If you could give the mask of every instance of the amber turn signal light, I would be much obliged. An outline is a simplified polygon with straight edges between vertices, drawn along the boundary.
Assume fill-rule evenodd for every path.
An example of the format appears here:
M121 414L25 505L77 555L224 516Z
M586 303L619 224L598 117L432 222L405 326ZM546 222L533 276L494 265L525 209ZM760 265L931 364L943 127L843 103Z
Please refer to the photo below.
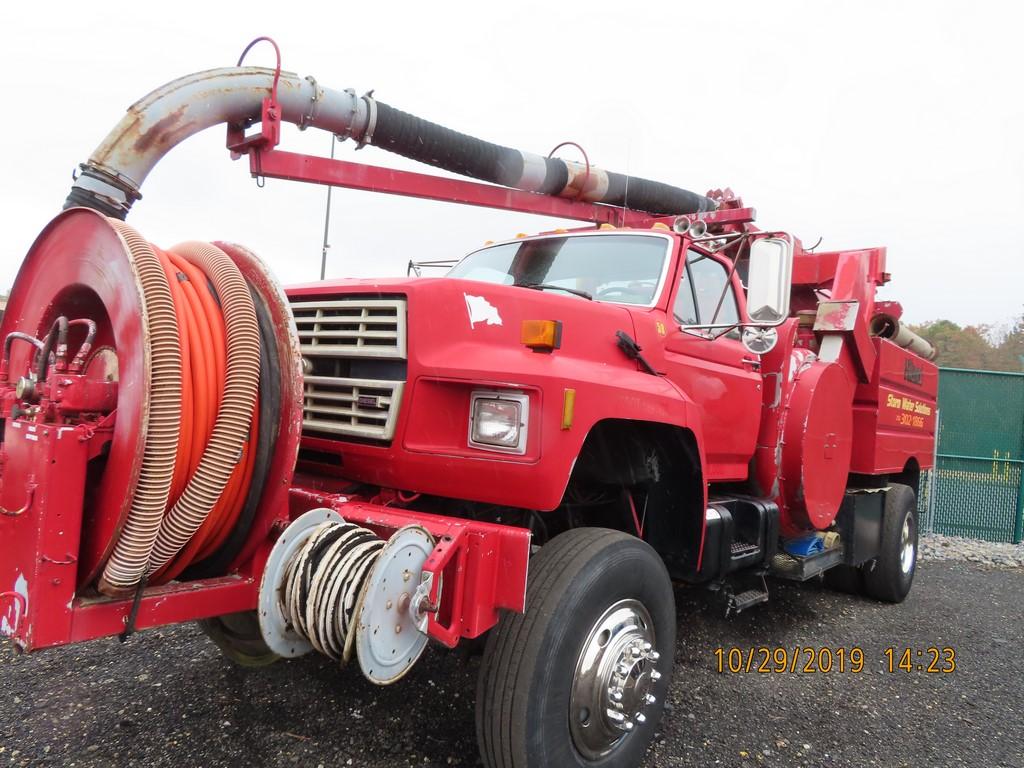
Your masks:
M562 321L546 320L523 320L521 328L521 340L524 345L536 351L549 351L560 348L562 336Z

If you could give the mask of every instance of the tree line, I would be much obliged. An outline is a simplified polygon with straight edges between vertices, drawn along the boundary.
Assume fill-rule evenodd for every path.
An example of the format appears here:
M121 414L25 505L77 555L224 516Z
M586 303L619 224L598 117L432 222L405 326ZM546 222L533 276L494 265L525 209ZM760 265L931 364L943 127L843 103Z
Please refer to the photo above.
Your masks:
M938 353L935 362L942 367L977 369L1014 372L1024 372L1024 313L1008 327L999 328L985 325L970 325L963 328L950 320L937 320L909 326L913 331L926 339L936 347Z

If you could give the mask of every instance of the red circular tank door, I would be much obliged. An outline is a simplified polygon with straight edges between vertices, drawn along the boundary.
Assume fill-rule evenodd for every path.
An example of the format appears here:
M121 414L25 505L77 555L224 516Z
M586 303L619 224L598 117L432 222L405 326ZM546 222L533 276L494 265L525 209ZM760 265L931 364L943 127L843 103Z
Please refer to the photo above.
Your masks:
M827 528L834 519L842 502L850 469L853 422L852 404L853 388L846 373L839 364L817 361L798 373L788 405L784 431L782 463L786 504L781 520L783 532L791 535L802 530Z

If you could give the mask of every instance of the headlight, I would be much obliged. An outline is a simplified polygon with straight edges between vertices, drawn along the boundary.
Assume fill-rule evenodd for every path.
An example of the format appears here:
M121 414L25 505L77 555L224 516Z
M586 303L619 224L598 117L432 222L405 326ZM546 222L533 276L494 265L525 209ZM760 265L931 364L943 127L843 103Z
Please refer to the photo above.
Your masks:
M525 394L478 390L471 393L469 440L470 445L482 448L520 454L525 454L528 423L529 397Z

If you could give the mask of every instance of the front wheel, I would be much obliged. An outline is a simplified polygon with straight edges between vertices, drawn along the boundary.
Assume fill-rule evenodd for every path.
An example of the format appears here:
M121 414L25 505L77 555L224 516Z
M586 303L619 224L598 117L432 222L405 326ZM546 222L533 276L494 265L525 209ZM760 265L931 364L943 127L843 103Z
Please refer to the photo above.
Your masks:
M632 768L639 765L659 723L668 689L674 654L676 618L672 584L662 561L650 546L633 536L607 529L585 528L572 530L553 539L532 559L525 614L505 614L488 639L478 685L476 722L482 758L487 768Z
M265 667L281 658L267 647L260 632L258 618L255 610L237 613L224 615L198 621L199 627L220 650L223 655L235 664L246 667Z

